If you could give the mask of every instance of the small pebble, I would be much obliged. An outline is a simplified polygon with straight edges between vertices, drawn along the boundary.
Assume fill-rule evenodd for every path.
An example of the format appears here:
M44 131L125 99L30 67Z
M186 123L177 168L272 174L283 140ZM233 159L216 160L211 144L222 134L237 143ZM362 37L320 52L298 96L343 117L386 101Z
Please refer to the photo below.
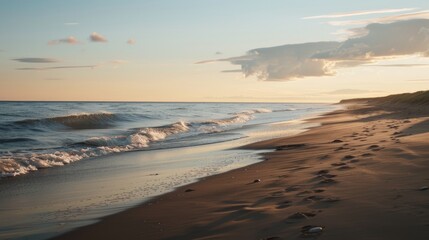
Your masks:
M319 233L323 231L323 228L321 227L312 227L314 228L310 228L308 231L308 233Z
M324 228L325 227L320 226L316 226L309 225L302 227L301 232L304 236L315 236L321 234Z

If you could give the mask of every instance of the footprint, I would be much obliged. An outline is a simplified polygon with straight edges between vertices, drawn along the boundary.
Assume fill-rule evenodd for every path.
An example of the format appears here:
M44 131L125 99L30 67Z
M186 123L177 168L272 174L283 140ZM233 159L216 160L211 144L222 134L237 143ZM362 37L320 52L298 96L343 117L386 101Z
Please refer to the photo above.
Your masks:
M313 191L313 192L318 193L324 192L326 190L322 189L316 189L314 190Z
M327 178L322 180L318 183L321 184L330 184L337 183L337 181L331 178Z
M310 196L303 199L303 201L319 202L323 202L328 203L336 202L340 201L340 198L336 197L326 197L318 195L313 195L315 196Z
M355 158L355 156L351 155L347 155L342 158L343 162L345 160L350 160Z
M278 203L276 208L279 209L287 208L288 207L292 206L292 202L287 200L279 203Z
M338 175L332 174L328 174L330 173L326 174L320 175L317 177L326 178L333 178L337 176Z
M315 173L317 175L321 175L329 173L329 170L324 169L322 170L321 170Z
M316 216L316 214L307 212L297 212L293 214L288 217L287 216L287 220L299 220L306 219Z
M341 166L336 169L338 170L349 170L353 168L353 167L346 165L342 166Z
M335 151L339 151L349 149L344 147L341 146L341 147L336 148Z
M312 202L316 201L320 201L324 199L324 198L323 196L315 195L311 195L313 196L309 196L303 199L303 201L312 201Z
M330 165L335 166L342 166L346 165L346 163L340 162L338 163L333 163Z
M310 191L302 191L302 192L295 194L297 195L295 196L302 197L311 193L313 192Z
M373 151L379 151L381 149L379 145L372 145L367 148Z
M306 144L300 143L302 144L294 144L284 145L276 147L276 150L288 150L300 148L307 146L307 144Z
M300 190L300 187L298 186L292 186L288 187L284 190L287 192L292 192Z

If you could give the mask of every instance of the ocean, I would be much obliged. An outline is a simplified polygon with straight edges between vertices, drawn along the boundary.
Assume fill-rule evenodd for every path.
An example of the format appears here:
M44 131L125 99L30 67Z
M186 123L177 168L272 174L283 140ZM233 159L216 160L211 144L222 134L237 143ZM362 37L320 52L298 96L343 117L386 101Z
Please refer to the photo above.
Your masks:
M258 151L240 150L235 147L258 141L297 133L312 125L300 120L333 110L335 106L326 104L282 103L162 103L140 102L0 102L0 216L0 239L44 239L96 221L101 217L117 212L183 185L196 181L201 178L241 167L261 161Z

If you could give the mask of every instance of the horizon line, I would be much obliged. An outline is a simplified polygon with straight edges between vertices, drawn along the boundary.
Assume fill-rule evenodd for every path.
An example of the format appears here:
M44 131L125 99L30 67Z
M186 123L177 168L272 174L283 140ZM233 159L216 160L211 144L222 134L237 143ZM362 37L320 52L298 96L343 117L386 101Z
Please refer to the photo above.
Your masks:
M263 103L277 103L279 104L284 103L293 104L298 103L321 104L332 104L340 102L338 101L331 101L311 102L304 102L292 101L288 102L286 101L282 102L276 101L270 101L262 102L248 101L244 102L244 101L193 101L140 101L129 101L123 100L125 101L117 100L0 100L0 103L7 102L71 102L94 103L246 103L250 104Z

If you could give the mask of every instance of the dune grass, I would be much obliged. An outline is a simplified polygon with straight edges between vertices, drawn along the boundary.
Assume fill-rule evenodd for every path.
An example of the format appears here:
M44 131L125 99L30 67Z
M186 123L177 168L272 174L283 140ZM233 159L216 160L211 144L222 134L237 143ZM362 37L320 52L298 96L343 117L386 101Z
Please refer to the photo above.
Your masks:
M383 97L371 98L349 99L340 101L340 103L358 103L381 104L388 104L397 105L401 104L424 105L429 105L429 90L425 90L427 91L420 91L412 93L407 93L391 95Z

